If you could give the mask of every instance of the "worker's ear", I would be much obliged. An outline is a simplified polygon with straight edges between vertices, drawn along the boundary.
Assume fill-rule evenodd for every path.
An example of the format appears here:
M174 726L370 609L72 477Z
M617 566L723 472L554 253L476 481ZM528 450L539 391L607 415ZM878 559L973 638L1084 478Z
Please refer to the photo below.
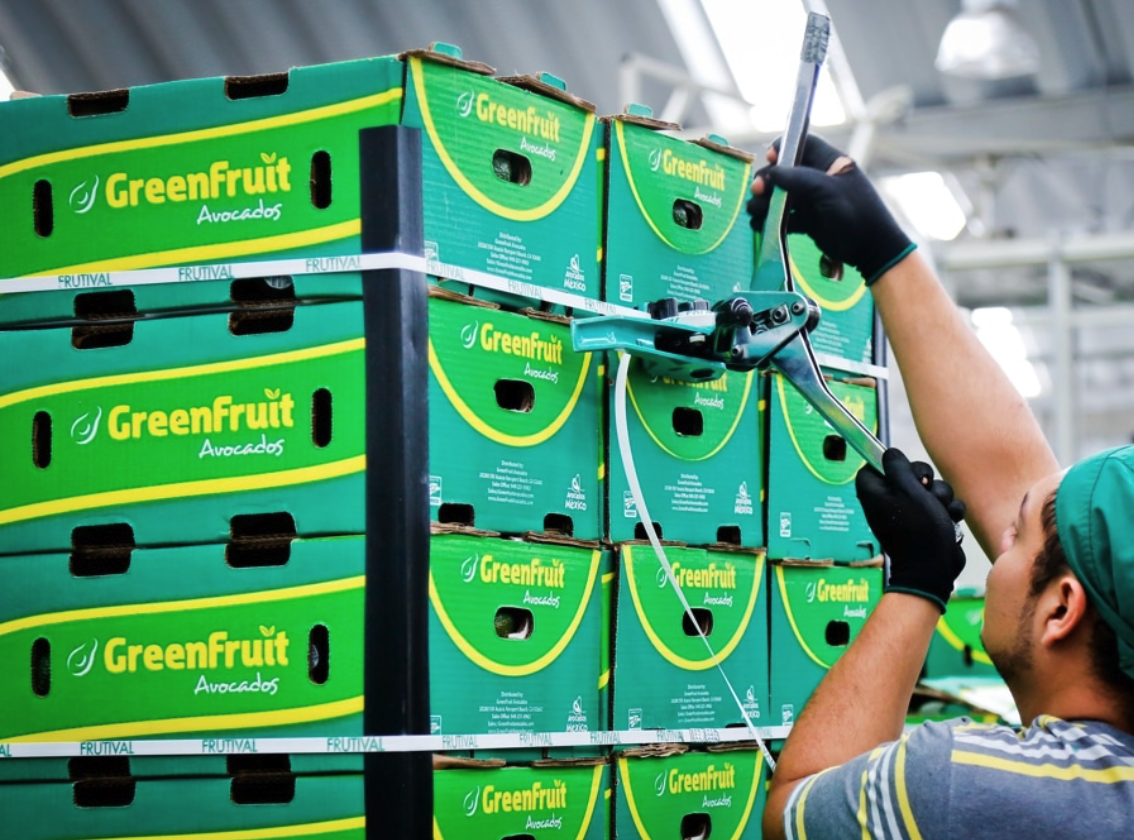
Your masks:
M1072 574L1066 573L1053 580L1038 597L1037 610L1037 617L1043 620L1040 643L1049 647L1070 637L1081 624L1088 610L1088 602L1086 593L1080 581Z

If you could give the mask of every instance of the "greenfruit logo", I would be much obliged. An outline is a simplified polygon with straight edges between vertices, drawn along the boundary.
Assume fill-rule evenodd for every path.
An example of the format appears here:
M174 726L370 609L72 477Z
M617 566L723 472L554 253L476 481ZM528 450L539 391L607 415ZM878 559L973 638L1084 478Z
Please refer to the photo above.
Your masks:
M528 788L509 791L500 791L493 785L485 785L480 800L483 813L488 814L523 811L528 813L567 808L567 786L561 779L555 779L550 787L545 787L543 782L537 781Z
M737 572L734 563L725 563L723 569L714 562L710 562L707 568L683 568L681 562L673 562L671 566L674 578L683 590L687 588L712 589L737 589ZM658 574L659 587L664 587L669 579L663 567Z
M475 321L464 326L460 332L461 342L465 350L471 349L475 346L479 333L479 321Z
M703 186L722 191L726 189L726 176L724 167L719 163L711 164L703 158L696 161L688 161L675 154L672 150L667 148L662 154L660 160L662 171L666 174L689 182L699 186ZM651 167L657 169L654 164L651 155ZM719 197L715 200L719 203Z
M668 775L667 784L670 793L677 794L689 792L708 792L733 789L736 785L736 770L731 762L725 762L721 769L717 769L715 765L711 764L703 770L689 773L682 773L678 767L671 768Z
M532 587L564 588L566 584L566 567L561 559L553 559L550 566L538 557L523 563L503 563L496 561L492 554L485 554L479 563L479 577L485 583ZM469 577L464 567L470 561L466 560L462 567L462 574L466 583L470 582L476 575L476 564L475 559Z
M472 112L474 104L476 100L476 94L471 91L466 91L458 96L457 101L457 111L459 116L464 117L468 117Z
M534 330L527 334L518 334L498 329L489 321L480 331L480 345L485 352L513 355L539 362L561 365L563 361L563 342L555 336L542 336L538 331ZM469 327L462 331L462 341L468 341L465 332ZM475 337L476 329L475 325L471 331Z
M480 554L475 554L467 558L461 566L461 572L462 580L466 583L471 583L476 577L477 571L479 566L480 558Z
M98 639L93 639L89 646L85 643L75 648L69 655L67 661L67 668L74 677L82 677L88 675L94 664L99 644Z
M264 389L265 400L245 403L237 402L232 395L218 395L211 404L146 411L134 411L129 403L114 406L108 413L108 431L112 439L121 441L141 439L145 437L194 436L229 431L278 429L294 427L293 409L296 405L291 393L281 393L281 389Z
M466 794L463 805L466 817L471 817L475 815L478 809L481 791L481 787L479 785L474 791L470 791Z
M168 202L202 201L291 191L290 175L292 168L287 157L280 157L275 153L260 153L260 162L251 166L234 166L227 160L212 161L205 170L161 177L132 177L129 172L119 171L107 176L104 190L107 205L115 210L147 204L154 205Z
M97 197L100 180L96 174L92 182L86 179L71 191L68 201L69 205L76 214L86 214L93 206Z
M808 604L817 601L821 603L838 602L869 602L871 598L869 581L863 577L857 581L851 580L840 583L829 583L824 577L816 582L809 583L806 588Z
M192 640L164 645L139 643L122 636L113 637L106 642L102 658L106 671L112 674L136 673L140 670L155 672L167 669L208 671L231 670L240 667L287 666L289 640L286 631L276 631L275 627L260 626L260 637L237 639L230 639L227 630L212 631L205 640Z
M75 443L79 445L87 445L96 437L102 417L102 408L98 407L92 419L90 411L81 415L72 423L70 434Z
M542 112L532 104L523 109L493 101L491 94L486 91L481 91L474 96L470 93L465 93L458 97L458 113L462 116L467 116L475 109L476 118L481 122L496 124L524 134L529 134L551 142L560 142L560 118L549 109ZM554 161L554 150L549 150L550 154L545 156Z

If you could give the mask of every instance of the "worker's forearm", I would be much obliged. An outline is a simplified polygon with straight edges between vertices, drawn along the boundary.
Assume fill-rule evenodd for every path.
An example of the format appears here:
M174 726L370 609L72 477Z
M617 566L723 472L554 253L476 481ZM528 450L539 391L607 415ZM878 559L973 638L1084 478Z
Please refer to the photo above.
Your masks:
M1021 498L1034 481L1060 468L1030 408L976 336L922 257L915 252L881 277L871 288L905 384L919 435L936 466L968 507L968 524L989 556L996 556L1000 535L1014 521Z
M937 606L924 598L903 593L885 593L853 644L828 673L794 725L778 761L769 792L764 822L765 838L782 837L782 815L792 788L801 780L819 771L839 765L901 735L908 708L909 700L921 670L939 613Z

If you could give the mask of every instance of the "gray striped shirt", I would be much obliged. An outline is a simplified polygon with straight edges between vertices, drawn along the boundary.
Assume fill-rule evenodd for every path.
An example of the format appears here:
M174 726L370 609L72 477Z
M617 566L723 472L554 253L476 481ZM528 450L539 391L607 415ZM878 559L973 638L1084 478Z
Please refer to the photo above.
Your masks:
M1042 715L1025 730L974 723L966 718L917 726L897 741L804 780L792 793L784 817L788 840L826 840L832 838L886 840L1008 840L1016 837L1038 840L1134 838L1134 736L1102 723L1090 721L1070 722Z

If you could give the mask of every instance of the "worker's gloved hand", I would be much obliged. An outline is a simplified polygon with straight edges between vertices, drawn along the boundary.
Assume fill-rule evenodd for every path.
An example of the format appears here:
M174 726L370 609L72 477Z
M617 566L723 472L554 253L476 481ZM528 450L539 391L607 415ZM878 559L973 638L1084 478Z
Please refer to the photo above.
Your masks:
M869 525L890 560L890 575L885 590L914 594L932 601L944 612L955 581L965 565L965 556L957 539L955 526L964 516L965 504L954 497L952 488L945 481L935 480L932 468L923 462L911 463L899 449L890 448L885 451L882 460L884 475L868 465L860 470L856 478L856 492Z
M810 236L826 257L855 267L869 286L916 247L898 225L866 176L850 158L818 137L807 136L800 163L797 167L766 166L758 171L753 186L754 197L748 203L752 226L758 232L762 231L767 214L772 187L783 188L788 194L788 233L802 232ZM778 154L778 140L772 145Z

